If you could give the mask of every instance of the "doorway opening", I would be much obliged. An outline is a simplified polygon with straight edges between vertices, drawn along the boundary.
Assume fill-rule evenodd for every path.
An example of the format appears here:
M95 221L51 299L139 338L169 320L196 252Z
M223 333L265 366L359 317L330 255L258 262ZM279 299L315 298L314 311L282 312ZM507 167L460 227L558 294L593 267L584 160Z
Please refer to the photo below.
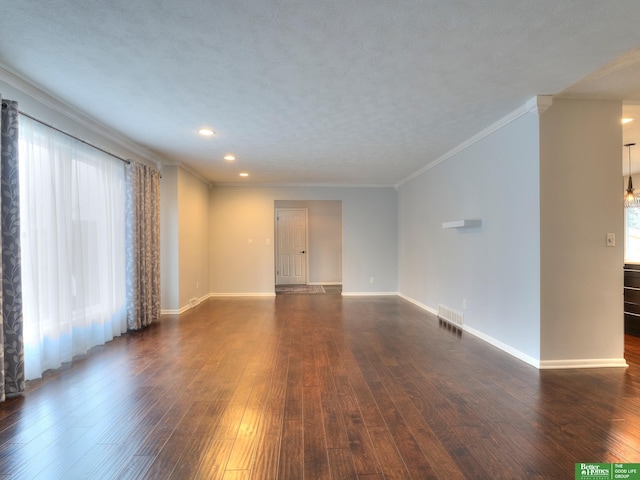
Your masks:
M628 336L640 337L640 208L636 206L624 208L624 332ZM640 147L636 146L640 138L640 123L636 120L622 124L623 141L622 158L622 171L625 188L630 178L638 180L638 172L637 159L639 151L634 150ZM623 107L623 118L638 119L640 114L640 106L634 102L624 102ZM635 188L636 196L639 189Z
M334 288L342 286L342 200L275 200L274 205L274 261L274 280L276 286L289 285L315 285Z

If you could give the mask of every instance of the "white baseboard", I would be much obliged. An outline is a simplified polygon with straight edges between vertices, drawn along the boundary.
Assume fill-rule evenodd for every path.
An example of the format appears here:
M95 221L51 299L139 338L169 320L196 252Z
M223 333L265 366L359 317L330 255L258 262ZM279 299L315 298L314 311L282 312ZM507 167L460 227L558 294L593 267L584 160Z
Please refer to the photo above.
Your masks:
M467 332L522 361L539 369L566 369L589 368L624 368L629 366L624 358L586 359L554 360L540 361L506 344L467 325L463 325L463 331ZM215 297L275 297L275 292L222 293L221 292L208 294L198 299L197 305L187 305L177 310L171 309L161 310L161 315L172 315L181 314L196 306L203 301ZM342 292L342 296L397 296L438 317L438 310L433 308L399 292ZM327 283L321 283L318 285L330 285Z
M624 358L586 359L554 360L537 360L485 334L465 325L463 329L468 332L494 346L539 369L572 369L595 368L624 368L629 366Z
M430 313L437 316L438 312L437 309L433 309L427 305L420 302L416 300L401 293L399 293L398 296L429 312Z
M467 325L463 325L463 330L473 335L507 353L515 357L536 368L540 369L540 362L536 359L492 337L472 328Z
M275 292L271 293L267 292L260 292L258 293L210 293L203 296L198 299L196 304L194 305L189 304L179 309L167 309L161 310L161 315L178 315L184 313L189 310L197 306L204 301L210 298L217 297L275 297Z
M588 368L612 368L629 367L624 358L598 359L560 360L552 360L542 361L538 360L471 327L467 325L463 325L463 331L467 332L536 368L541 369L565 369ZM437 316L438 311L403 294L399 294L400 297Z
M274 292L256 292L234 293L223 293L225 292L210 293L207 298L218 297L273 297L276 295L274 290Z
M624 368L629 367L624 358L613 358L609 359L590 359L568 360L555 360L541 361L539 369L564 369L587 368Z
M341 286L342 284L342 282L308 282L307 285L317 285L336 286Z
M210 294L207 294L197 299L196 298L196 303L192 305L191 303L188 304L179 309L169 309L161 310L161 315L172 315L181 314L195 307L210 297Z
M342 296L398 296L398 292L346 292L342 291Z
M160 311L161 315L178 315L183 313L187 311L192 308L189 304L179 309L165 309Z
M467 332L496 347L505 352L539 369L539 361L522 352L507 345L483 333L472 328L467 325L463 325L462 329ZM414 299L403 294L399 294L400 297L429 312L437 317L439 311L430 307Z

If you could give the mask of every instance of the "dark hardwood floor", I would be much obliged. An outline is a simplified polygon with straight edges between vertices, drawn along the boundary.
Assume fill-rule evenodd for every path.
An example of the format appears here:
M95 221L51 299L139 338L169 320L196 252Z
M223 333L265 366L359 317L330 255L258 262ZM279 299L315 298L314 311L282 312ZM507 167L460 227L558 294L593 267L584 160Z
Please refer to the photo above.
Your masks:
M439 325L437 319L398 297L344 297L329 289L326 295L284 295L273 298L212 298L180 317L168 316L144 331L124 336L98 348L66 368L45 374L45 379L29 382L25 395L0 403L0 478L21 479L297 479L573 479L575 462L640 462L640 338L626 338L628 369L603 369L539 371L468 334L459 335Z

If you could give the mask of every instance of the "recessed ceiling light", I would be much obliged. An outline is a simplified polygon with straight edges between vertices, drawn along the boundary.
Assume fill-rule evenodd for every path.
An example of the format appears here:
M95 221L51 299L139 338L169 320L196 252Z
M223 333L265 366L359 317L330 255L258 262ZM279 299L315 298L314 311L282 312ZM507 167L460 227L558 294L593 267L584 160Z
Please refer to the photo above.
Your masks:
M621 121L622 124L625 124L630 122L633 121L633 118L622 118Z
M247 177L250 175L246 172L241 172L239 175L242 177Z
M207 128L202 128L198 130L198 132L199 134L205 136L210 136L214 135L215 132L211 129Z
M233 161L237 158L233 155L229 154L222 157L227 161Z

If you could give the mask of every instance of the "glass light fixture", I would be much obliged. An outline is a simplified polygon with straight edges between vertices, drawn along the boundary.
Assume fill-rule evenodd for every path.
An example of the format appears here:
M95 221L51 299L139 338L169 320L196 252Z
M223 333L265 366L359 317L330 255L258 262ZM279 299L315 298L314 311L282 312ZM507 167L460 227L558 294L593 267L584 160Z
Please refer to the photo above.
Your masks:
M640 197L635 194L632 181L631 168L631 147L635 145L635 143L631 143L623 145L628 148L628 153L629 175L628 185L625 193L624 198L624 202L625 208L640 207Z

